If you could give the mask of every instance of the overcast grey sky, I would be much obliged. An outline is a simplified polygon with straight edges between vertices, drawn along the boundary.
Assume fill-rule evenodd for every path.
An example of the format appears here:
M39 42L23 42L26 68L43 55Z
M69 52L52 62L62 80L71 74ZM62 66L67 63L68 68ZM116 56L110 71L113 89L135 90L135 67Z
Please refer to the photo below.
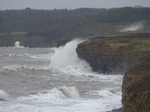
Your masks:
M33 9L75 9L84 7L93 8L113 8L118 7L133 6L140 5L146 7L150 7L150 0L0 0L0 10L13 9L24 9L28 7L29 7Z

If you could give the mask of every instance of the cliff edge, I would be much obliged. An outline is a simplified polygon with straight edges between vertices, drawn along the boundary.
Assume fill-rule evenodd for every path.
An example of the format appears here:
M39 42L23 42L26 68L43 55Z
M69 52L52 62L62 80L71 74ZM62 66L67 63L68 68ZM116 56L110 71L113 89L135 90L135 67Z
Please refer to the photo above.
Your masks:
M137 33L128 35L123 36L109 37L92 37L87 39L90 41L85 41L77 45L76 51L79 57L80 58L85 60L89 63L93 70L94 71L105 74L125 74L126 71L132 66L142 57L146 55L150 54L150 33L136 34ZM71 39L64 38L57 41L57 47L63 45L72 40L73 39ZM86 39L87 40L86 38L82 38L82 39Z
M138 60L143 56L150 53L149 44L150 43L143 43L143 39L141 38L135 38L117 37L110 37L112 38L106 37L98 37L100 38L96 38L90 41L86 41L82 43L79 44L76 50L77 53L80 58L85 60L90 63L90 65L93 69L93 71L106 74L123 74ZM149 37L145 37L147 38L144 38L145 41L150 39Z

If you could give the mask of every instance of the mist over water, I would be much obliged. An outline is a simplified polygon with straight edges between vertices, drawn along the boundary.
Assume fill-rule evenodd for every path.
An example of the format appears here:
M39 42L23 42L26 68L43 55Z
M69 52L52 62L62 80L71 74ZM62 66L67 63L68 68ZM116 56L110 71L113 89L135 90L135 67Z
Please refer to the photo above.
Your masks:
M12 48L0 48L0 112L103 112L113 110L121 107L121 93L122 75L109 75L99 74L92 71L90 65L86 61L82 60L77 56L76 51L77 45L83 40L73 40L65 45L58 48L22 48L16 47Z

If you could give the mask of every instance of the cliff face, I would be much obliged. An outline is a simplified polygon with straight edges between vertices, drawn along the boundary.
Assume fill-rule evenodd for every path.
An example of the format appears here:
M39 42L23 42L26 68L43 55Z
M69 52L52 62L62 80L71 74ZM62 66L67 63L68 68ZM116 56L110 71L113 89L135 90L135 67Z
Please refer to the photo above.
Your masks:
M124 112L150 112L150 55L147 56L142 59L126 73L123 80L122 91L122 98L123 108Z
M131 46L126 43L107 43L99 41L87 41L89 42L84 42L78 45L77 49L76 50L79 57L86 60L88 62L89 62L94 71L101 72L99 73L114 74L121 74L125 73L125 71L129 69L129 67L133 65L137 60L145 54L146 54L150 51L146 51L140 52L136 51L136 46Z
M131 35L122 37L99 37L91 38L90 37L91 41L86 41L79 44L78 45L76 51L79 57L87 61L93 69L95 71L100 73L109 74L123 74L139 59L145 55L150 54L150 51L149 46L150 48L149 40L150 38L149 37L150 35L146 36L142 34L142 36L145 36L145 38L142 38L137 35L133 34L135 35ZM57 47L64 45L68 42L72 40L73 39L65 38L64 38L57 41Z

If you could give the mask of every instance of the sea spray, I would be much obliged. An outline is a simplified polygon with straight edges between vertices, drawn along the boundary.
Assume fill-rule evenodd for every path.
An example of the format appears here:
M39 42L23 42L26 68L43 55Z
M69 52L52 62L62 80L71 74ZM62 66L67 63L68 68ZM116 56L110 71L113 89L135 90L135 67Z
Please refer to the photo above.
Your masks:
M15 42L15 47L20 48L24 48L24 46L20 46L20 42L18 41Z
M134 31L137 31L143 29L143 28L145 24L144 22L137 22L135 23L134 23L125 27L120 30L120 32Z
M77 40L73 40L69 42L64 46L62 46L57 49L56 49L54 54L51 58L51 60L50 58L51 63L50 67L56 67L65 68L69 66L72 66L80 68L90 68L89 62L88 64L86 61L82 60L78 57L76 52L76 48L79 43L83 42L83 40L75 39Z

